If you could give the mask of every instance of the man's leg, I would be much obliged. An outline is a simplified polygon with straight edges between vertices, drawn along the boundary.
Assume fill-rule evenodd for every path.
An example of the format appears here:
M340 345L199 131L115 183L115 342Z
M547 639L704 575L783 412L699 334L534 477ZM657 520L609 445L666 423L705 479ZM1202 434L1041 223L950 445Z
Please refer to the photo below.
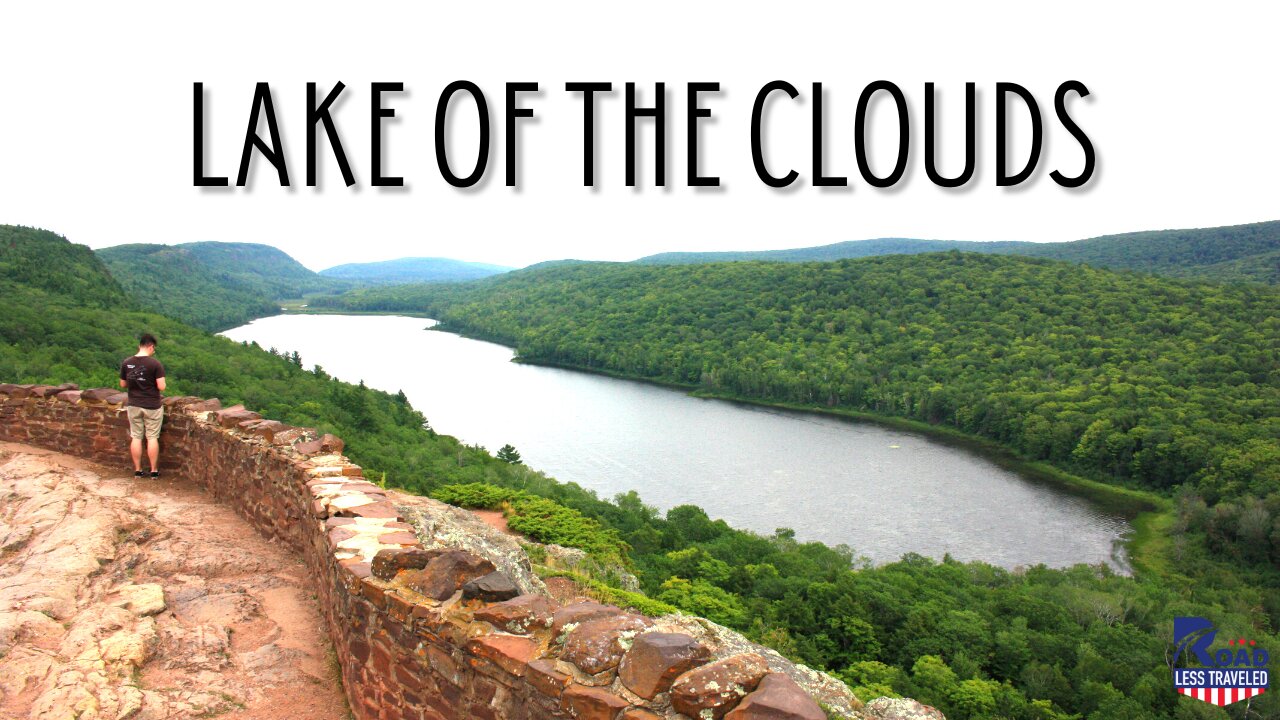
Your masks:
M133 462L135 468L135 472L142 472L142 463L143 439L139 437L131 438L130 449Z
M163 418L163 408L144 411L145 431L147 439L147 449L152 477L158 477L158 464L160 448L160 435Z
M132 406L127 406L126 412L129 423L130 439L130 452L135 469L135 473L141 474L142 468L143 440L145 433L145 423L140 409Z

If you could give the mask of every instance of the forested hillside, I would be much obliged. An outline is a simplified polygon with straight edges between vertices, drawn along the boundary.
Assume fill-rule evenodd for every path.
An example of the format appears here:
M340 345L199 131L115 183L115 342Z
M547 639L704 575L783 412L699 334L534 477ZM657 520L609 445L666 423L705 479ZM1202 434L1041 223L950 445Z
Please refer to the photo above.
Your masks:
M1280 250L1272 252L1252 255L1243 258L1187 268L1175 275L1192 278L1200 278L1213 281L1262 283L1275 285L1280 283Z
M97 251L99 256L139 306L178 319L205 330L215 331L237 326L250 319L277 313L280 304L258 288L247 285L224 275L216 275L186 249L166 245L123 245Z
M367 284L387 284L453 282L479 279L510 271L509 267L434 257L414 257L376 262L345 264L322 270L318 273L325 277L358 281Z
M296 298L305 293L325 291L347 287L351 285L321 277L284 252L270 245L238 242L194 242L175 246L186 250L212 271L250 286L260 288L262 292L277 298Z
M1133 270L1180 277L1197 277L1212 280L1275 283L1280 281L1280 220L1243 225L1196 229L1152 231L1113 235L1068 242L1041 243L1020 241L996 241L992 242L887 238L844 242L822 246L784 250L728 252L676 252L653 255L637 260L637 264L691 264L732 261L761 260L784 262L826 261L895 254L914 254L952 250L990 254L1011 254L1067 260L1105 268Z
M13 284L18 282L31 289L72 296L82 305L99 308L115 306L126 303L125 296L120 286L102 264L93 260L93 251L84 246L70 243L65 238L50 231L11 225L0 225L0 283Z
M237 344L154 314L133 311L87 249L58 245L37 230L10 231L0 272L0 381L113 384L119 358L132 352L138 331L157 333L172 392L222 397L292 423L314 425L343 436L352 459L392 485L472 504L511 503L529 534L623 557L650 596L735 627L797 658L840 674L865 699L888 693L906 694L942 708L952 720L1005 717L1014 720L1144 720L1243 717L1173 693L1167 666L1174 614L1211 616L1224 636L1255 638L1263 648L1280 648L1280 583L1253 546L1238 542L1280 511L1276 496L1246 505L1243 487L1222 486L1242 499L1208 508L1199 495L1180 496L1155 568L1135 578L1118 577L1104 568L1003 570L986 564L910 558L878 568L859 567L848 549L798 542L785 529L770 538L737 531L688 505L659 514L631 492L611 502L433 432L401 397L334 380L278 353ZM1044 388L1096 373L1101 387L1083 390L1114 423L1154 399L1208 410L1208 428L1234 428L1231 414L1214 401L1145 379L1165 372L1220 381L1261 425L1275 420L1266 403L1276 378L1238 344L1274 340L1273 296L1260 288L1224 290L1087 274L1076 284L1053 262L938 255L917 269L891 266L897 257L831 265L797 287L767 268L807 266L743 265L741 277L711 266L684 269L569 265L484 281L469 289L430 290L437 306L528 334L544 352L558 347L549 329L565 317L564 351L600 342L596 363L632 358L675 372L713 367L691 357L720 345L717 328L731 319L752 328L734 339L744 349L786 347L786 356L762 356L753 378L794 378L778 388L834 382L813 369L829 345L850 352L848 373L880 361L875 346L842 344L852 331L885 340L906 366L900 373L870 378L861 392L899 407L916 407L931 396L913 394L955 377L922 378L917 367L936 373L953 366L938 356L963 351L956 327L983 334L993 349L961 357L960 369L977 371L973 388L956 381L960 398L993 389L1006 393L982 405L982 418L1006 418L1016 394L1051 394L1059 404L1074 401ZM843 288L867 306L810 320L834 288ZM1179 359L1191 368L1173 367L1159 356L1188 331L1208 350ZM53 251L68 278L98 278L98 282L49 281L39 263L11 261ZM1048 302L1031 281L1084 294L1079 302ZM1008 369L1033 368L998 385L982 370L993 361ZM1280 709L1272 692L1254 701L1251 717L1274 717ZM899 399L869 391L883 380L910 394ZM1263 477L1242 455L1233 477ZM1069 424L1093 407L1087 402L1059 419ZM1060 339L1031 330L1049 318ZM1245 329L1236 315L1268 310ZM1125 349L1116 339L1139 339L1152 348ZM1153 319L1139 322L1127 307L1135 303ZM960 305L993 302L990 315ZM601 295L617 296L617 303L597 311ZM1240 388L1249 382L1258 400L1253 406ZM537 504L512 490L555 501ZM1216 332L1201 331L1201 324L1222 322ZM1134 321L1138 329L1112 331Z
M1261 497L1280 490L1273 468L1280 451L1280 295L1272 288L1184 283L1027 258L943 253L814 264L742 263L657 267L607 263L559 267L455 287L406 286L353 293L331 301L360 310L428 310L448 325L512 343L524 359L570 365L692 385L714 393L876 413L948 425L1085 475L1160 489L1191 482L1212 500L1249 493Z
M247 243L202 242L176 245L148 244L128 244L96 251L113 275L141 308L164 314L205 330L217 331L240 325L252 319L279 312L281 298L296 298L312 292L333 292L352 287L352 283L320 277L283 252L271 246Z

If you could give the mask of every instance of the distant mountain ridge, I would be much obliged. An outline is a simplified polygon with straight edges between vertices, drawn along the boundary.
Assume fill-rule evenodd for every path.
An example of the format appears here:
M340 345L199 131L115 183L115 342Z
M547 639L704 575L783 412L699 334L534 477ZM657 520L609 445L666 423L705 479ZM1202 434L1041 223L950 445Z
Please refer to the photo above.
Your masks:
M1018 245L1023 243L1013 242L1004 243L904 238L876 238L872 239L846 241L825 245L800 248L756 251L680 251L655 254L634 260L635 264L654 265L697 264L715 262L757 261L800 262L828 261L885 255L917 254L958 249L974 252L991 252L994 245Z
M384 261L344 264L319 271L322 277L357 281L368 284L386 284L452 282L480 279L507 272L515 268L504 266L438 257L407 257Z
M67 273L47 279L65 290L76 285L105 299L122 291L137 307L165 314L205 330L220 331L280 311L280 300L336 293L364 286L462 282L487 278L511 271L510 267L435 257L344 264L315 273L281 250L266 244L231 242L197 242L174 245L128 244L95 251L110 272L110 278L79 277ZM676 265L756 260L782 262L830 261L873 256L917 254L955 250L986 254L1015 255L1064 260L1108 268L1207 280L1280 284L1280 220L1227 227L1139 232L1052 243L894 238L848 241L823 246L765 251L663 253L634 260L637 265ZM50 253L76 252L57 234L0 225L0 249L6 235L22 231L25 237L46 238ZM12 252L0 260L0 280L9 272L31 277L28 265L38 259ZM566 260L537 263L530 269L579 263Z
M1042 243L1023 241L967 241L905 238L884 238L848 241L823 246L765 251L673 252L646 256L633 262L644 265L666 265L757 260L784 262L826 261L884 255L903 255L956 250L988 254L1009 254L1065 260L1109 268L1142 271L1173 276L1218 280L1259 282L1273 284L1280 282L1280 220L1224 227L1136 232L1064 242Z
M320 278L319 274L309 269L282 250L268 244L237 242L208 241L179 244L172 247L188 250L192 255L212 269L243 282L259 285L280 298L299 297L302 293L338 289L347 285Z
M315 273L275 246L256 243L208 241L178 244L125 244L95 251L125 293L142 308L164 314L207 331L219 331L234 327L256 318L279 313L282 300L340 292L362 286L410 283L455 282L485 278L511 270L507 267L442 258L408 258L379 262L342 265Z
M217 331L237 326L252 319L279 312L279 299L300 297L306 293L336 292L354 287L352 283L322 277L302 265L286 253L269 245L250 243L197 242L174 245L154 244L128 244L101 249L95 252L128 295L143 308L172 317L204 330Z

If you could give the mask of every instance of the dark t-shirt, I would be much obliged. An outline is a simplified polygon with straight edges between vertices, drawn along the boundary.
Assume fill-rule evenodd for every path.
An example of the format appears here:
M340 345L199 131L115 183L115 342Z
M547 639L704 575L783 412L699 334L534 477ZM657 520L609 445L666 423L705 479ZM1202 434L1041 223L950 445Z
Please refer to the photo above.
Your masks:
M120 370L120 379L126 382L128 393L128 405L148 409L161 408L161 392L157 386L157 379L165 377L164 366L152 356L131 356L122 362Z

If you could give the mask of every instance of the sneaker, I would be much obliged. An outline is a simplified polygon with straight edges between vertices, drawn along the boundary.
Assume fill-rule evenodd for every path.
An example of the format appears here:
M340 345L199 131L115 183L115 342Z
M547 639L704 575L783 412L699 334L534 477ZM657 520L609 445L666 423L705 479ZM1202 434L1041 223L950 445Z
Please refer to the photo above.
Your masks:
M135 479L136 478L141 478L145 476L145 473L141 470L137 470L134 474Z
M155 471L153 470L150 474L150 478L153 479L157 479L161 476L160 475L159 471Z

